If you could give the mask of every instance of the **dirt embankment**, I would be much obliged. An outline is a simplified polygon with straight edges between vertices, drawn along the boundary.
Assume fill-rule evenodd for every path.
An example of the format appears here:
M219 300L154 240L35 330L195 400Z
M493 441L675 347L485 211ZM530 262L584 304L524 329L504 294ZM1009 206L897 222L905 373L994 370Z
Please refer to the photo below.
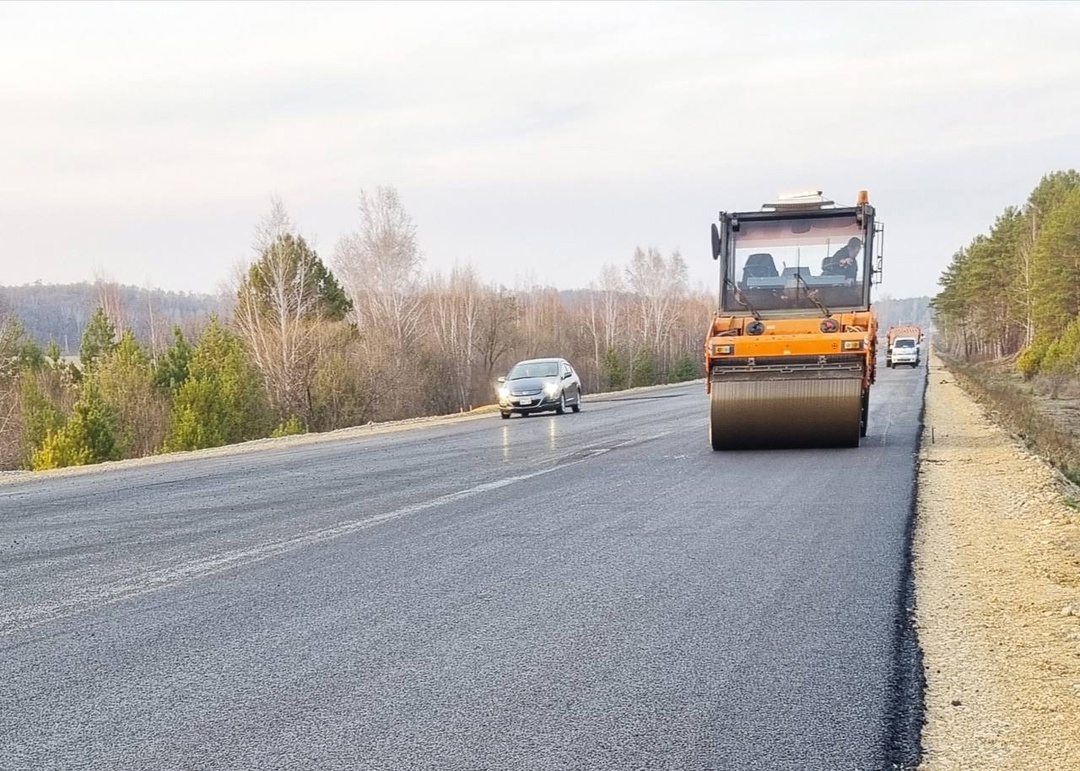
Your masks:
M1007 769L1075 771L1080 768L1080 494L1055 471L992 421L935 357L931 356L924 437L920 457L918 520L914 544L918 634L923 651L927 687L922 769Z

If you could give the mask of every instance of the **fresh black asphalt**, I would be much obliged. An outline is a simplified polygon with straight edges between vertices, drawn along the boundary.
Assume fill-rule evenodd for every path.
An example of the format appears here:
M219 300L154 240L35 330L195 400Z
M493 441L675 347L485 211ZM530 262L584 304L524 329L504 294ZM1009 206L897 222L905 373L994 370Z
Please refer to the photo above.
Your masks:
M500 420L497 415L396 432L239 454L25 479L0 486L0 768L6 769L770 769L864 770L914 766L918 758L918 652L905 619L910 589L908 551L925 370L881 370L873 392L869 435L858 449L712 452L707 437L708 404L702 383L586 400L581 413Z

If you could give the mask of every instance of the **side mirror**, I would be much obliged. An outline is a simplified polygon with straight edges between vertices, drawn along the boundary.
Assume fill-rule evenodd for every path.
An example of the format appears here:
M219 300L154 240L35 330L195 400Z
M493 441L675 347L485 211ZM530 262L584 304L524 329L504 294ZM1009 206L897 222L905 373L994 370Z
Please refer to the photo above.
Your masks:
M502 376L498 377L497 382L501 384L506 382L506 378L505 376Z
M562 375L562 379L568 379L572 376L570 372L564 372Z
M712 255L714 260L719 258L721 251L721 240L719 231L716 224L712 222L711 229Z

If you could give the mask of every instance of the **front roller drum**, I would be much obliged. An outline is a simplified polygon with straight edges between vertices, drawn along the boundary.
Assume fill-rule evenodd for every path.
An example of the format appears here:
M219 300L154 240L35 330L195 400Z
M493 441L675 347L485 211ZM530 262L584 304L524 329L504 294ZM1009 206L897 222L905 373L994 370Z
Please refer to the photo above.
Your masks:
M834 379L758 379L714 381L711 386L710 442L714 450L796 447L857 447L864 422L864 399L861 379L851 377Z

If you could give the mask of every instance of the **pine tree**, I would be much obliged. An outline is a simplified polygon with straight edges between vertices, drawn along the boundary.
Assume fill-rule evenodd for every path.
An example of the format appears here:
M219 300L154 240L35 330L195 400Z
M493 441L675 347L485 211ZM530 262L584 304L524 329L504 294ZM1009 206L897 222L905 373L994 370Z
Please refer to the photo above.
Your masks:
M615 348L610 348L607 353L604 360L605 378L607 389L611 391L624 390L627 386L627 381L625 369L621 358L618 352Z
M100 390L102 398L114 420L118 453L123 457L140 457L150 454L159 447L164 438L166 426L166 406L164 398L154 383L154 370L149 358L130 330L126 330L112 353L102 356L88 376Z
M253 364L238 337L231 333L214 317L201 335L189 362L189 373L174 397L169 430L164 447L166 451L189 450L234 443L267 436L273 427L260 374Z
M193 350L192 346L188 342L179 326L175 326L173 330L173 343L159 359L154 375L155 385L163 392L174 395L188 378L190 362Z
M675 361L671 374L670 381L676 383L689 381L701 377L702 361L693 358L688 354L684 354Z
M34 452L42 446L49 435L60 430L66 421L63 413L46 394L39 385L36 373L32 370L23 371L20 404L23 430L22 445L22 462L29 464Z
M352 303L335 277L303 237L290 233L281 233L261 251L260 257L250 268L245 282L239 291L241 297L250 292L262 311L275 313L294 312L309 319L343 320L352 307Z
M32 468L38 470L93 464L120 458L113 427L114 418L93 381L89 380L84 383L79 400L75 403L72 416L61 429L48 433L40 449L32 455Z
M655 358L651 351L646 348L640 348L635 356L633 361L631 387L639 387L653 385L656 383L656 363Z
M84 371L89 371L101 356L113 350L116 344L116 332L115 328L102 307L98 306L95 310L83 334L80 351L80 360Z
M1080 312L1080 186L1065 196L1045 220L1036 244L1032 263L1034 276L1032 309L1037 338L1050 339L1058 337Z

